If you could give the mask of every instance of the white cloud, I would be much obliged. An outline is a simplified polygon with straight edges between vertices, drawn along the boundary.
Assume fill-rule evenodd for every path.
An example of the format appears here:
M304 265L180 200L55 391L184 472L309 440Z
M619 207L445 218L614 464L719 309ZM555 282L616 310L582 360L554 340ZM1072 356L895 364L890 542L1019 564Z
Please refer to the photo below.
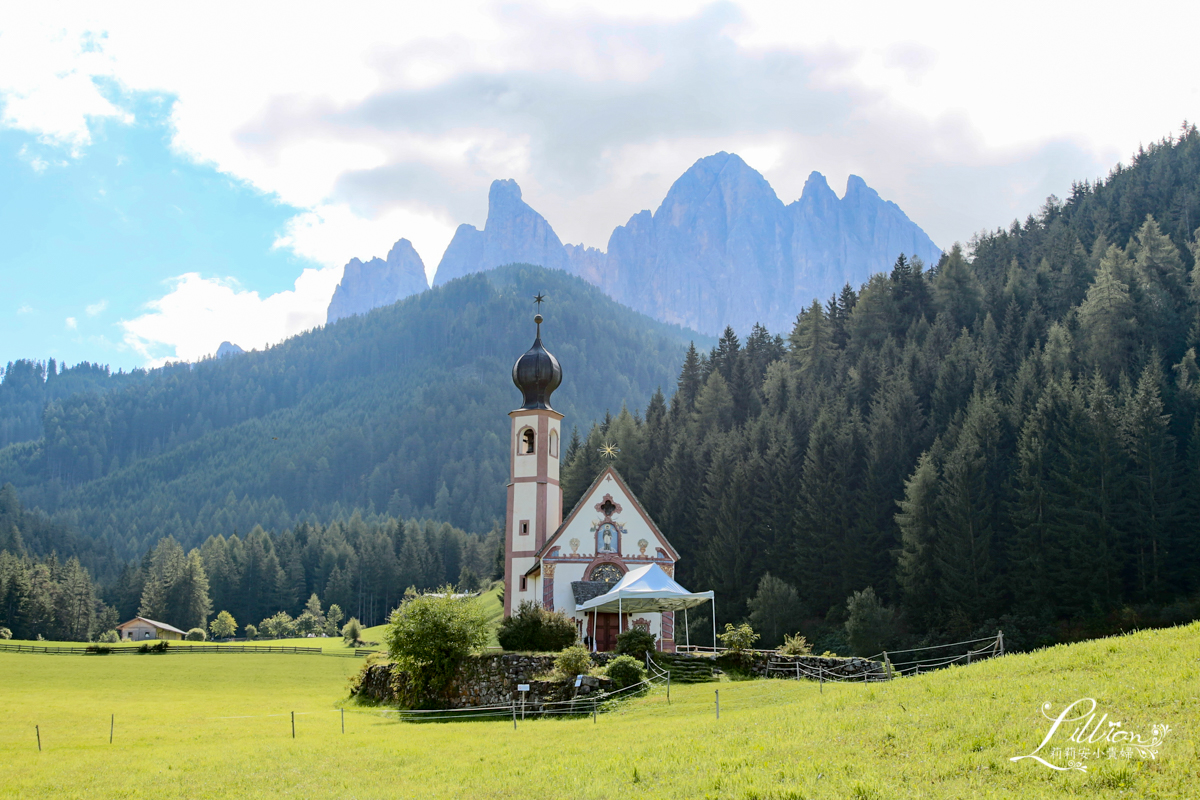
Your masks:
M21 315L34 313L34 308L27 303L23 303L17 310L17 314L23 314Z
M341 274L341 268L304 269L293 289L261 298L257 292L242 290L234 279L207 279L196 273L187 273L172 280L171 290L164 296L148 304L146 313L131 320L121 321L125 343L147 359L148 364L157 366L169 360L195 360L215 352L222 341L228 340L246 349L263 348L308 329L324 324L329 300Z
M90 316L96 316L108 308L108 302L105 298L96 303L86 306L86 313Z
M383 258L399 238L408 238L425 261L427 277L431 277L438 258L428 259L425 254L441 254L453 236L455 226L442 219L400 208L393 209L372 220L355 215L346 204L325 204L289 220L285 232L273 242L275 248L287 248L306 258L339 270L351 256L365 261L377 256Z
M1103 0L1081 15L1072 5L1016 0L1001 14L987 4L781 3L776 0L712 3L629 0L515 4L500 0L445 0L436 4L219 3L194 8L143 2L118 4L9 4L0 9L0 125L26 130L69 151L87 146L91 118L128 118L101 86L172 96L173 147L302 209L274 242L330 268L313 272L329 293L348 258L382 256L400 236L411 239L432 273L458 222L483 223L488 183L495 178L516 177L528 202L547 216L563 240L604 247L610 230L637 210L655 207L672 181L697 158L722 149L738 152L767 176L783 200L795 199L809 171L819 169L838 187L852 171L899 205L941 245L1034 211L1048 192L1066 193L1072 179L1094 177L1142 144L1170 132L1200 104L1200 74L1191 63L1200 6L1191 2L1144 2L1137 13ZM230 283L187 275L148 314L126 323L128 341L151 358L202 356L236 331L244 347L276 341L291 330L289 318L322 321L328 294L318 302L303 275L294 291L261 298ZM1122 59L1109 47L1071 44L1109 41L1119 24ZM48 153L22 155L39 171L57 163ZM220 310L220 301L267 316L252 320ZM187 329L175 335L162 326L170 319Z
M70 330L76 330L78 326L77 325L77 320L73 317L67 317L65 321L66 327Z

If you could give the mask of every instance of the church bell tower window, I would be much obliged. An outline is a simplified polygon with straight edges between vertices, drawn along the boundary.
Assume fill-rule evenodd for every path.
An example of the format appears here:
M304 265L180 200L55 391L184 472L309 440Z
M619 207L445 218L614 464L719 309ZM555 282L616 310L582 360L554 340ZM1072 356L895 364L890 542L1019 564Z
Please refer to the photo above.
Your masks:
M535 454L535 448L536 435L532 428L528 428L521 434L521 445L520 452L523 454Z

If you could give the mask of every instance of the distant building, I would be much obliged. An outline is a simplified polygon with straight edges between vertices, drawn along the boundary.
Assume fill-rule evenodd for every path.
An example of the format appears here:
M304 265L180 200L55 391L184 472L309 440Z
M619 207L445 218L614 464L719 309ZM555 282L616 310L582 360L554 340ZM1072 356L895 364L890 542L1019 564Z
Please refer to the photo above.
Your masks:
M183 631L164 623L140 617L135 618L116 627L122 641L138 641L154 639L175 640L183 640L187 634Z
M531 349L519 358L513 369L513 381L523 394L524 406L509 413L512 421L510 445L511 476L508 488L505 558L504 615L510 617L524 600L562 611L576 623L580 637L600 651L615 649L617 633L637 626L658 636L660 649L674 651L674 611L631 614L585 612L577 607L611 590L629 570L656 563L667 576L673 576L678 555L613 467L604 469L565 518L560 484L561 414L549 406L550 395L561 383L562 371L557 359L542 346L539 314L536 339Z

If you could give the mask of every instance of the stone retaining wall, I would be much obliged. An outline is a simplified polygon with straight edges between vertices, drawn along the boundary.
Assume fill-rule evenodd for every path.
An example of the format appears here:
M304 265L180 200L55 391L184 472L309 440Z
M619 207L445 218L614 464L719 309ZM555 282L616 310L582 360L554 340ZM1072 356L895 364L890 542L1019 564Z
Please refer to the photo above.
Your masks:
M607 679L589 679L577 692L572 682L559 682L533 679L535 675L550 673L554 665L554 655L487 654L467 658L459 667L447 690L444 700L446 708L462 708L506 704L523 699L517 689L518 684L527 684L531 687L524 699L527 707L540 708L544 703L570 699L574 696L585 696L598 688L607 689ZM397 700L393 684L395 680L403 681L403 675L395 676L395 666L390 663L377 663L365 667L358 690L352 693L380 703L394 704ZM611 654L593 654L593 663L603 666L611 659Z
M862 679L865 673L872 680L884 679L887 675L886 668L882 662L857 657L839 658L756 653L751 666L751 673L757 677L781 677L778 671L772 670L768 675L768 664L773 663L801 664L802 670L815 674L819 671L833 679Z

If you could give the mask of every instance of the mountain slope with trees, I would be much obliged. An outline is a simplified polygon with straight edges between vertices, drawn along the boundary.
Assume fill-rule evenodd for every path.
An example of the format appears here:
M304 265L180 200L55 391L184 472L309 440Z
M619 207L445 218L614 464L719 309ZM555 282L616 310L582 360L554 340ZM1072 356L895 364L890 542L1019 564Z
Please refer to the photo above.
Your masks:
M0 449L0 483L13 483L26 506L39 508L83 536L110 546L123 559L139 558L162 538L172 535L186 550L213 535L244 534L257 525L278 532L303 520L327 522L348 517L356 509L403 518L430 518L485 535L503 514L508 412L517 401L509 376L513 362L534 340L532 294L546 292L544 337L568 376L554 403L571 421L586 425L612 407L644 405L657 386L671 384L692 333L648 319L613 302L579 278L529 265L513 265L463 279L362 316L352 316L269 349L155 371L136 384L115 392L75 394L49 403L43 411L44 438Z
M1200 583L1200 274L1196 269L1200 215L1200 134L1188 125L1180 136L1155 144L1096 184L1077 184L1065 203L1052 198L1037 215L973 239L969 254L956 246L933 266L899 259L891 272L802 311L785 343L759 327L742 343L730 329L707 355L689 351L671 403L656 395L641 420L623 413L573 441L563 477L568 508L598 469L596 447L606 439L621 445L617 465L684 557L677 569L684 585L716 590L723 619L779 604L762 594L796 590L809 634L836 643L851 595L872 586L895 637L956 636L1003 626L1008 637L1028 643L1192 618Z

